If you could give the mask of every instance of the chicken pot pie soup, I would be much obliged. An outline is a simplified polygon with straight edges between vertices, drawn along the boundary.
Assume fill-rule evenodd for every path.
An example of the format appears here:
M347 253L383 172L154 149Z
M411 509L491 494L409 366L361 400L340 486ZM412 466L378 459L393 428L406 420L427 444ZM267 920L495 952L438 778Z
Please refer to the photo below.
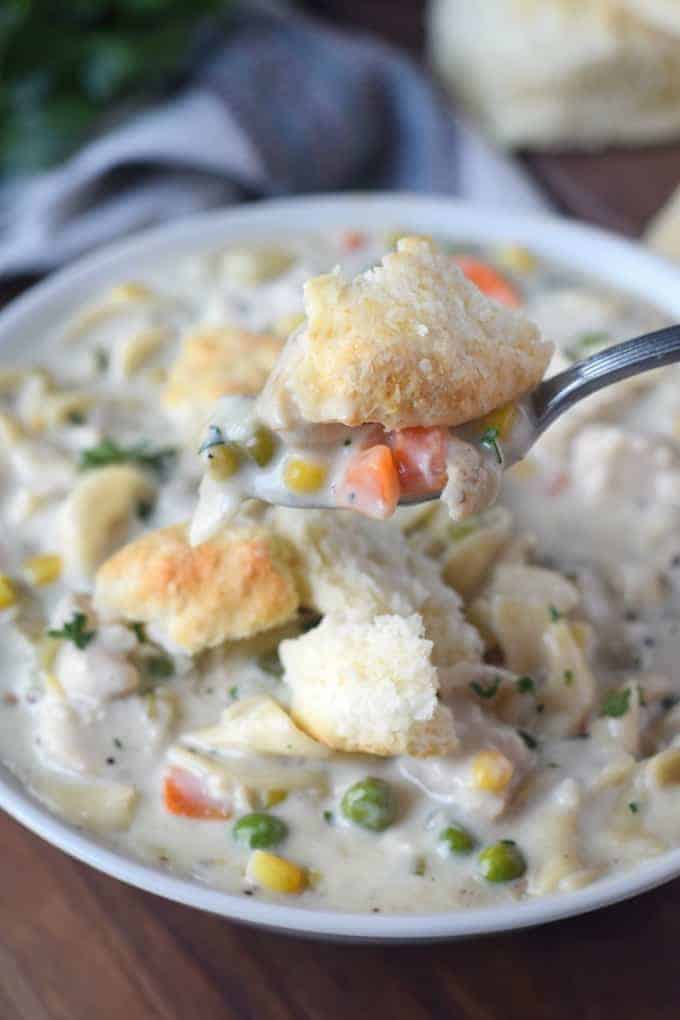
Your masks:
M605 345L665 324L657 311L513 245L484 250L458 241L409 241L389 256L395 238L353 230L280 243L241 246L157 268L95 296L46 340L42 364L16 361L0 370L0 756L52 810L131 855L222 889L346 910L436 912L573 890L680 844L680 696L677 590L680 567L680 389L675 368L640 377L584 400L540 440L529 459L507 472L499 504L456 521L440 503L400 508L386 521L344 510L277 508L252 500L192 545L189 525L204 464L197 453L214 400L227 399L242 434L226 437L244 464L275 458L301 422L276 419L285 412L329 429L332 449L363 430L378 429L393 462L408 430L457 428L475 414L496 414L539 380L553 343L552 371ZM397 399L384 419L366 401L385 396L355 377L350 351L316 344L318 300L351 317L360 345L374 285L389 290L404 257L436 262L476 324L498 329L524 366L517 378L506 365L503 393L492 392L493 368L483 372L484 400L469 413L467 381L459 391L463 418L432 397L430 417L404 418ZM420 308L424 362L447 346ZM386 359L403 354L378 330ZM253 428L248 404L266 385ZM308 369L320 392L296 386ZM492 439L503 445L501 414ZM330 356L350 359L340 371Z

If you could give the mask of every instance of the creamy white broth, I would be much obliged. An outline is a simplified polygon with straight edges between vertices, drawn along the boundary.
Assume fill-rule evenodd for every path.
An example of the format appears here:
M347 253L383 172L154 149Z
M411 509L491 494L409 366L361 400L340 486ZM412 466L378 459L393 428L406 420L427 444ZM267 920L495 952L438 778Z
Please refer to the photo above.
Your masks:
M320 760L240 753L229 756L229 769L271 775L255 793L234 792L231 820L202 820L169 814L160 795L169 754L191 750L186 736L217 723L224 708L263 693L288 707L289 686L270 672L278 637L298 633L305 620L256 638L191 656L165 646L150 623L141 644L133 627L97 618L91 607L92 578L74 570L62 536L64 503L81 479L80 460L108 439L132 457L148 488L111 538L112 549L149 530L190 518L202 469L196 433L159 403L164 381L188 330L225 323L287 334L300 312L303 280L341 261L350 275L379 259L387 237L365 237L352 251L341 234L286 243L293 260L268 261L247 247L153 269L126 291L88 296L92 308L75 324L59 323L40 352L26 352L53 375L51 383L35 373L14 380L0 371L2 450L0 457L0 573L8 578L19 601L0 613L0 756L47 805L128 853L224 889L277 897L244 877L250 851L232 839L232 824L249 810L267 810L288 823L288 837L272 851L310 871L301 903L359 910L445 910L575 888L680 843L680 784L656 756L679 741L676 576L680 577L680 511L674 484L680 400L675 370L668 370L579 408L545 437L529 460L508 473L500 502L513 514L512 533L501 540L498 518L464 522L469 530L451 531L426 508L398 514L398 521L381 524L398 544L403 525L413 546L429 552L463 586L457 549L469 567L493 532L492 562L541 564L573 579L580 604L562 611L549 602L533 612L558 642L571 620L592 624L592 633L578 632L595 691L592 704L575 723L544 666L506 670L505 654L487 635L487 662L440 669L440 698L453 709L461 744L455 753L438 759L333 752ZM524 259L523 268L501 267L522 293L529 313L568 357L655 327L664 316L573 274ZM343 817L340 801L347 787L369 775L392 783L398 803L397 820L381 834L363 830ZM83 650L66 641L55 654L90 657L96 665L83 679L75 668L58 684L44 634L74 620L78 611L96 634ZM526 873L514 882L489 883L479 874L478 851L502 838L514 840L527 861ZM501 796L476 789L469 776L475 754L489 745L504 753L514 766L512 785ZM469 618L484 632L507 597L481 583L464 592ZM476 851L462 857L443 853L438 834L455 822L475 835ZM44 554L62 556L62 576L43 586L32 583L25 562ZM115 699L83 697L91 681L101 696L103 654L110 656L109 684L123 686ZM629 693L623 715L599 716L608 691ZM266 808L267 793L301 781L311 784ZM546 598L522 587L514 594L529 607ZM138 688L124 692L126 668L137 670ZM622 458L636 464L635 485L626 485L631 472L617 467ZM615 430L607 437L587 430L600 421ZM175 452L165 465L156 456L170 447ZM669 453L654 458L664 435ZM584 683L580 673L565 689ZM534 688L519 689L527 676Z

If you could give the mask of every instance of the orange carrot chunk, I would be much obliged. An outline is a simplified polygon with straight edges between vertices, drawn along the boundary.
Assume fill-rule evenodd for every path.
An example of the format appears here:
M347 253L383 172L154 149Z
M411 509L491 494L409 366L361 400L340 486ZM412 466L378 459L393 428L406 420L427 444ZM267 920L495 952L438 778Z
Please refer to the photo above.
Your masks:
M211 799L205 791L199 778L182 769L172 768L164 775L163 788L163 795L164 805L167 811L173 814L196 819L226 819L230 817L232 812L229 806Z
M520 294L499 272L485 262L471 256L463 255L455 255L454 260L466 277L486 295L509 307L519 307L522 303Z
M445 486L447 479L446 459L448 434L446 429L441 427L414 427L396 431L390 434L388 438L398 475L401 492L405 495L422 495L440 490Z
M383 519L390 517L394 512L399 501L400 489L396 467L390 449L385 445L377 445L359 452L348 463L340 496L343 505L351 507L368 516Z

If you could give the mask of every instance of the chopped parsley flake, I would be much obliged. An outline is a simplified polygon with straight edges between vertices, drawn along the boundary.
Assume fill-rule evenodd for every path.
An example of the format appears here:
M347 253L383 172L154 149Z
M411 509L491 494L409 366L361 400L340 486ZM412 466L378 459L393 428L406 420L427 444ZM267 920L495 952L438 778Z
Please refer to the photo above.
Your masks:
M51 637L72 641L78 649L84 649L93 639L96 635L96 630L86 630L87 618L85 614L81 612L75 612L70 621L66 622L61 629L49 629L47 634Z
M633 801L631 801L628 805L629 810L634 814L637 814L639 810L639 806L637 802Z
M535 683L532 677L524 674L516 679L516 684L517 688L520 693L535 693Z
M575 679L573 670L569 669L565 669L563 676L564 682L567 686L571 686Z
M239 691L238 686L234 685L229 690L229 695L232 700L237 700L239 695Z
M175 671L174 665L171 659L166 656L155 656L157 657L148 658L145 663L146 669L149 675L157 679L163 679L173 675Z
M612 691L607 694L604 699L601 706L601 715L615 718L620 717L626 714L630 706L630 696L631 692L628 687L620 691Z
M81 451L79 464L80 470L90 470L114 464L133 462L154 471L161 477L165 476L177 454L176 448L167 447L154 450L144 441L125 448L112 439L106 437L97 445Z
M201 454L213 447L225 444L225 438L220 428L214 425L210 425L208 431L208 436L199 448L199 454Z
M123 748L123 743L121 739L117 737L114 737L113 740L114 746L119 750Z
M551 605L549 608L549 615L552 622L557 622L562 618L562 614L555 606Z
M147 640L145 628L144 624L140 622L134 622L129 625L131 629L135 634L139 643L146 643Z
M426 872L426 861L425 857L421 856L417 856L414 861L413 868L413 873L420 877L424 876Z
M328 824L333 824L334 820L334 816L332 811L328 810L323 810L323 817L324 821Z
M498 440L501 431L496 427L490 427L483 432L480 438L480 445L488 449L493 451L499 464L503 464L503 455Z
M496 676L491 683L486 686L477 681L471 682L469 686L480 698L491 699L496 695L501 683L501 676Z

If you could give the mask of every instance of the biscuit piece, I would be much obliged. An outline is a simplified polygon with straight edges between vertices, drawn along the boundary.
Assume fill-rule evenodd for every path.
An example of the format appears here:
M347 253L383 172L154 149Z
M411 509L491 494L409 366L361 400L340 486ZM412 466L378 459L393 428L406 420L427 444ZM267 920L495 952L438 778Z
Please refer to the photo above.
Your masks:
M422 756L449 752L457 745L452 716L437 702L438 678L430 659L432 643L424 638L422 621L418 615L407 617L384 615L369 621L343 621L329 616L316 628L301 637L282 642L278 650L285 669L284 678L291 690L291 713L299 725L320 742L336 750L382 755L413 754Z
M429 9L429 47L432 63L457 100L478 116L495 139L507 145L545 148L553 146L593 147L664 140L680 135L680 51L677 36L654 25L678 23L677 0L456 0L434 0Z
M411 547L398 525L359 518L350 511L313 511L279 508L272 515L273 527L295 546L298 554L296 569L301 603L322 613L345 619L370 620L379 615L392 614L407 617L417 612L423 619L426 637L434 643L432 661L438 666L448 666L460 661L477 661L481 657L482 643L477 631L463 619L461 598L441 580L439 567L427 556Z
M676 0L622 0L623 5L638 16L642 20L664 32L680 35L680 6Z
M252 332L240 328L220 327L204 327L185 337L177 359L172 366L162 397L165 407L183 423L192 428L201 426L220 397L231 394L256 395L261 389L274 364L283 343L282 339L269 334Z
M258 413L272 428L288 428L306 422L340 422L352 426L374 421L391 430L412 426L457 425L481 416L529 390L541 379L553 347L540 339L537 329L520 312L499 305L482 294L464 275L452 258L424 239L410 237L399 240L396 251L386 255L381 264L348 282L337 272L312 279L304 286L306 324L291 336L258 402Z
M264 528L253 526L225 529L209 541L194 547L189 544L186 526L178 525L148 533L123 548L102 565L96 576L95 606L105 616L148 623L156 638L171 647L194 653L229 640L239 640L283 624L293 616L298 606L298 598L290 564L291 550L287 543Z

